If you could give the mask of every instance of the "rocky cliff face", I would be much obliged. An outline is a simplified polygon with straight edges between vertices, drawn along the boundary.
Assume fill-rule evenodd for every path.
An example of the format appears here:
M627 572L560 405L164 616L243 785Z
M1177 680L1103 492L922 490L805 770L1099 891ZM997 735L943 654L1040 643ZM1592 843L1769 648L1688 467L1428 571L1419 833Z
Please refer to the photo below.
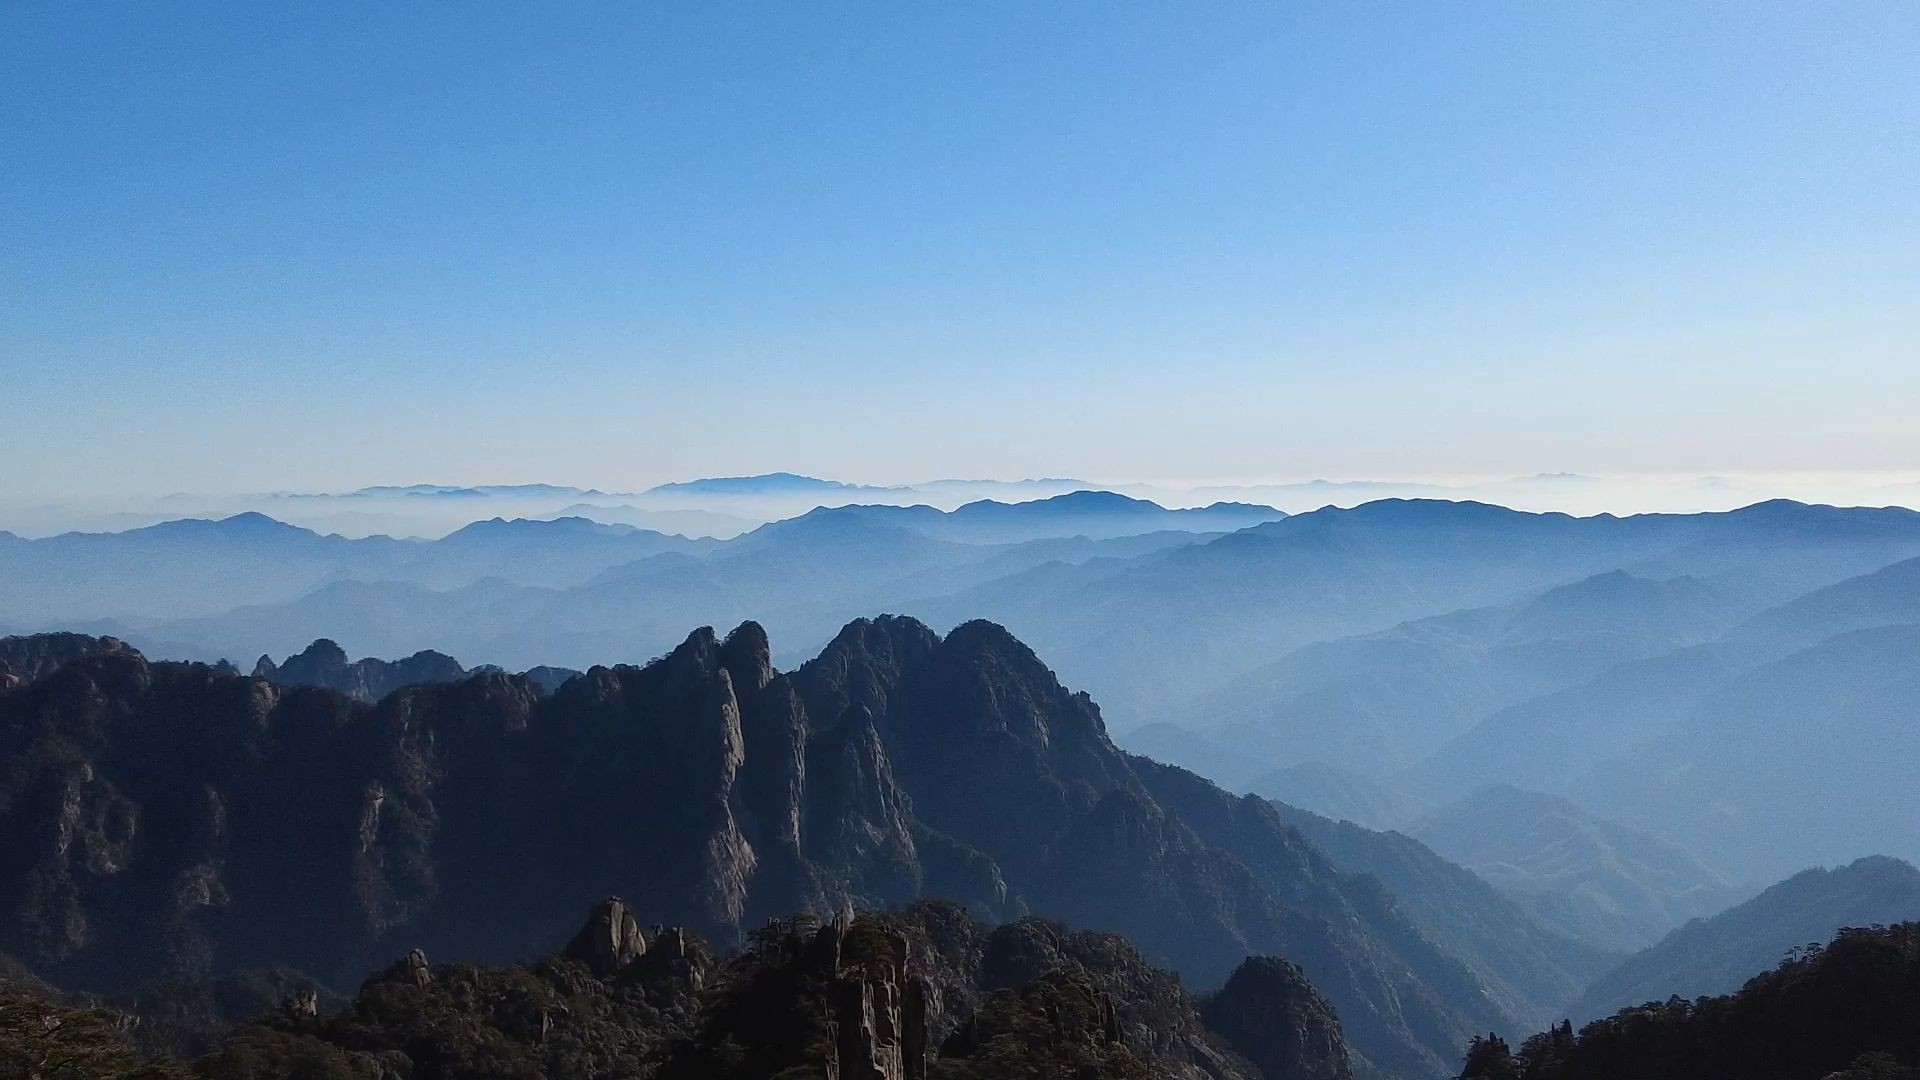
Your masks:
M615 974L646 953L648 942L631 910L619 898L608 898L593 907L586 923L567 946L566 955L583 963L598 976L605 977Z
M1508 1023L1463 966L1419 936L1375 882L1346 878L1257 800L1237 800L1190 774L1129 759L1109 742L1095 704L1063 688L1035 655L997 626L970 622L942 638L912 619L884 618L851 623L818 658L789 674L775 672L764 632L747 623L722 640L704 628L647 667L598 668L548 694L527 678L487 671L455 683L409 686L368 704L338 692L221 675L201 665L151 664L132 651L87 656L0 695L0 911L0 950L71 986L112 990L152 976L269 964L294 965L338 986L408 947L479 961L529 955L551 946L579 919L572 896L624 896L605 955L632 948L625 925L680 924L727 942L787 911L831 913L946 896L994 919L1036 912L1126 934L1198 985L1219 985L1250 952L1287 955L1332 999L1360 1053L1381 1069L1411 1075L1444 1071L1469 1033ZM897 980L880 997L904 1007L908 988Z

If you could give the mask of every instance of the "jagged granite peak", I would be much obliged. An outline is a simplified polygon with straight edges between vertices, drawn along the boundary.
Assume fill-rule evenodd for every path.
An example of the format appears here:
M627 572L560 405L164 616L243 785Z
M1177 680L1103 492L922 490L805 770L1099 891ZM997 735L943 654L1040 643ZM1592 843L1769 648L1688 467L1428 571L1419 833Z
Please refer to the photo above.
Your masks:
M590 911L585 924L568 945L564 953L569 957L582 962L597 975L605 977L615 974L647 952L648 943L638 921L629 907L619 897L609 897L596 904Z
M884 614L874 618L859 618L845 625L815 659L808 661L794 676L796 682L815 692L807 706L821 715L838 716L851 704L862 704L877 715L885 715L889 694L905 670L922 664L940 642L938 635L915 618Z
M772 681L775 674L771 658L771 646L765 630L759 623L749 620L742 623L727 635L721 645L722 661L732 677L737 693L744 695L756 693Z
M408 946L467 961L524 956L578 931L577 896L622 896L637 923L672 923L732 943L769 916L800 910L822 914L944 895L998 921L1036 911L1128 935L1202 987L1224 980L1250 952L1284 955L1298 963L1340 1009L1347 1036L1374 1067L1409 1076L1445 1069L1468 1034L1514 1023L1484 988L1408 923L1379 884L1341 876L1258 800L1237 799L1190 774L1129 759L1108 741L1099 711L1000 626L971 622L942 637L914 619L882 617L851 622L814 661L781 675L763 660L764 634L743 626L723 641L703 627L651 664L594 669L545 696L531 679L489 670L455 683L411 685L370 705L338 692L221 676L203 665L148 664L136 655L88 657L0 698L0 746L20 747L0 785L0 897L17 899L0 925L0 950L78 988L112 991L156 975L282 963L340 984ZM1100 1012L1079 990L1054 985L1040 999Z
M1297 965L1275 956L1250 956L1203 1006L1202 1018L1208 1028L1223 1038L1233 1050L1258 1066L1265 1076L1304 1080L1353 1080L1353 1069L1340 1022L1331 1004L1319 993Z

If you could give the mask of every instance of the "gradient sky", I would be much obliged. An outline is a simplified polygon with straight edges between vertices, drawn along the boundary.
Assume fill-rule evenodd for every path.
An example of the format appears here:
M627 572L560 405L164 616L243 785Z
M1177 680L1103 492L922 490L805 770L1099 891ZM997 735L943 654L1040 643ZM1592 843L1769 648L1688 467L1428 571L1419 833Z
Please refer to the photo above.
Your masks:
M666 479L783 469L883 482L953 475L1230 480L1448 474L1920 469L1920 4L1830 4L692 4L4 4L0 16L0 496L348 488L370 483L555 481L627 489Z

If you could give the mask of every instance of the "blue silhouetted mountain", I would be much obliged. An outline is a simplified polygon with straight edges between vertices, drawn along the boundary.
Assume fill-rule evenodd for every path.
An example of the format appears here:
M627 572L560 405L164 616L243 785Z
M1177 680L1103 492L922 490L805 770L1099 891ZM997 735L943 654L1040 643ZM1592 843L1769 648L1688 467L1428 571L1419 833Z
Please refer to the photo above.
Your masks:
M1274 801L1274 811L1321 850L1344 874L1372 876L1392 892L1401 912L1431 941L1464 960L1507 1012L1533 1018L1522 1026L1542 1026L1559 1016L1562 1004L1622 959L1627 953L1586 942L1536 918L1523 903L1505 895L1488 882L1403 833L1368 829L1349 821L1340 821Z
M1911 666L1920 626L1893 621L1910 615L1901 597L1905 563L1770 609L1713 642L1618 666L1583 684L1498 710L1407 774L1406 781L1422 793L1471 787L1489 777L1516 778L1703 852L1741 879L1770 879L1801 866L1879 851L1920 859L1920 841L1905 810L1904 777L1920 766L1920 747L1909 736L1920 706L1920 679Z
M1387 629L1404 621L1492 604L1618 569L1663 581L1711 567L1710 587L1729 587L1763 601L1788 599L1802 585L1817 587L1920 550L1920 514L1860 511L1874 520L1814 544L1781 544L1778 513L1751 522L1740 514L1583 519L1522 513L1474 504L1397 501L1302 514L1118 569L1093 567L1040 588L966 593L931 611L942 622L963 608L991 614L1048 645L1062 667L1116 701L1116 716L1134 723L1185 715L1194 703L1310 643ZM1294 760L1326 760L1326 754L1302 750Z
M1083 490L1027 502L1010 503L991 500L974 501L947 512L928 505L905 506L866 504L815 510L805 518L823 515L854 517L938 539L970 544L1012 544L1034 540L1079 537L1099 540L1166 531L1197 533L1229 532L1286 517L1279 510L1250 504L1220 503L1194 509L1169 509L1152 502L1106 491ZM790 523L780 522L766 528L778 528Z
M1429 814L1406 831L1443 856L1471 870L1519 901L1544 923L1562 927L1570 935L1626 952L1644 947L1692 918L1715 914L1751 893L1680 845L1595 817L1562 798L1503 785L1488 785Z
M218 613L244 605L284 602L333 581L397 582L446 589L494 575L518 584L554 587L577 584L606 568L663 551L700 551L713 543L576 519L478 522L440 540L353 539L311 532L252 512L220 520L179 520L121 533L77 533L0 545L0 570L11 584L1 603L11 622L73 622L94 618L177 618Z
M609 505L602 504L574 503L560 509L549 517L578 517L608 524L627 525L641 529L698 538L730 539L757 526L760 522L750 518L709 510L686 508L643 508L624 503Z
M1308 645L1201 702L1193 712L1211 725L1217 739L1244 749L1258 749L1266 759L1291 762L1307 756L1349 769L1388 772L1412 765L1499 708L1583 682L1623 662L1659 655L1716 637L1759 605L1738 585L1712 585L1690 577L1654 582L1616 569L1500 606L1460 611L1408 623L1377 633Z
M737 495L845 494L888 489L781 472L744 476L718 477L660 484L641 493L648 496L699 494Z
M1338 821L1349 821L1372 830L1403 830L1435 809L1431 802L1397 789L1371 775L1318 762L1306 762L1256 775L1248 785L1253 793Z
M1754 616L1728 635L1742 646L1775 654L1811 646L1838 634L1875 627L1920 624L1920 559L1910 559L1817 590Z
M1153 502L1106 491L1082 490L1027 502L1010 503L991 500L974 501L945 514L928 507L863 506L850 508L882 522L945 539L971 543L1015 543L1044 538L1085 537L1098 540L1162 531L1229 532L1285 518L1285 514L1270 507L1222 502L1193 509L1168 509Z

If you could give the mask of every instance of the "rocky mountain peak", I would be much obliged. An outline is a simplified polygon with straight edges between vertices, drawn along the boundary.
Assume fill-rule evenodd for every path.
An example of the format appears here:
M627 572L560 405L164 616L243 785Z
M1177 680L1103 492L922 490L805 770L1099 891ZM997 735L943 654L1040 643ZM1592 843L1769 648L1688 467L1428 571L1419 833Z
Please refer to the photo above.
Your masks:
M584 925L566 948L565 955L586 964L597 976L606 977L615 974L647 951L648 941L631 909L619 897L609 897L592 906Z
M731 675L736 693L744 696L757 692L771 682L775 674L771 659L771 649L768 637L763 627L755 621L745 621L730 632L721 644L721 660Z
M1222 1037L1237 1052L1258 1066L1265 1076L1318 1080L1352 1080L1353 1071L1340 1023L1331 1004L1324 999L1297 965L1274 956L1250 956L1205 1005L1201 1016L1208 1027Z
M342 666L348 663L347 653L337 642L326 638L315 639L296 659L318 668Z

